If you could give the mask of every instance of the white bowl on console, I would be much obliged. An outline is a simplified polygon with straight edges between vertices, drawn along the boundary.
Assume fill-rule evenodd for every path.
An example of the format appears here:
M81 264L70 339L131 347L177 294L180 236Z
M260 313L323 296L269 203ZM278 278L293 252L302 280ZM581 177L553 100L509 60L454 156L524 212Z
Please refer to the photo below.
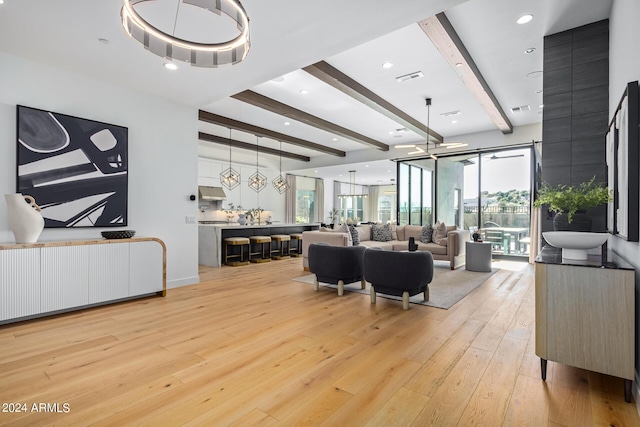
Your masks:
M598 248L608 240L608 233L575 232L569 231L550 231L542 233L545 240L551 245L555 247L562 248L562 258L577 260L587 260L587 250Z

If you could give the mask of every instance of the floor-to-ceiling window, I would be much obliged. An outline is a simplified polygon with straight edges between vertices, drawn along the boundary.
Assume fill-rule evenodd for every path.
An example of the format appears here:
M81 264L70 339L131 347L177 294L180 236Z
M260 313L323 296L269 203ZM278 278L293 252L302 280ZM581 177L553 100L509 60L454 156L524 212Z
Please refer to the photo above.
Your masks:
M311 223L322 220L322 218L315 218L316 188L316 179L298 176L296 178L296 192L295 213L296 223Z
M399 211L400 224L427 224L436 221L466 229L477 227L483 231L486 240L492 242L494 255L505 255L528 256L532 174L531 167L531 147L486 152L478 152L439 157L436 161L429 159L400 162L398 167ZM435 217L431 214L435 205ZM418 212L422 213L418 219Z
M400 162L399 167L398 204L398 218L401 225L406 224L421 225L433 222L433 208L434 204L433 195L433 176L435 169L435 161L431 159L424 159L408 162Z

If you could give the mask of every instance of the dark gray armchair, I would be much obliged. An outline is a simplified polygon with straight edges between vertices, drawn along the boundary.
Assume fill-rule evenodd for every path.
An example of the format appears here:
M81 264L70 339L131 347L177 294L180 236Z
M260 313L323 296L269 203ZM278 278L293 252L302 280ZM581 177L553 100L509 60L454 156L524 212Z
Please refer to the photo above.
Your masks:
M332 246L322 243L314 243L309 246L308 253L309 270L316 276L314 282L314 290L318 292L319 286L319 282L333 284L338 286L338 295L342 296L344 292L344 285L360 281L361 285L361 289L365 289L366 284L363 273L363 258L366 248L361 246Z
M403 309L407 310L409 306L409 297L423 292L425 301L429 301L429 289L428 284L432 281L434 268L432 254L427 251L405 252L397 252L368 249L364 255L364 269L366 281L371 282L371 303L376 304L376 292L384 294L402 297Z

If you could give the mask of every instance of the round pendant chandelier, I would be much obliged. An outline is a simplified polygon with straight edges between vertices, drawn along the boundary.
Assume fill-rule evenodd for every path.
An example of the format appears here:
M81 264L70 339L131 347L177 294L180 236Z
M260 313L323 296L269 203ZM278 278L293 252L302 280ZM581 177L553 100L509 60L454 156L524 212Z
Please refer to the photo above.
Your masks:
M181 4L196 6L218 15L224 14L233 20L239 33L234 39L217 43L205 43L183 39L163 31L148 22L136 11L135 6L147 2L152 2L157 0L123 0L123 5L121 11L122 24L127 34L135 39L151 52L164 58L188 63L193 66L211 68L227 64L235 64L245 59L250 47L249 26L249 18L239 0L178 0L174 22L178 22L178 16Z

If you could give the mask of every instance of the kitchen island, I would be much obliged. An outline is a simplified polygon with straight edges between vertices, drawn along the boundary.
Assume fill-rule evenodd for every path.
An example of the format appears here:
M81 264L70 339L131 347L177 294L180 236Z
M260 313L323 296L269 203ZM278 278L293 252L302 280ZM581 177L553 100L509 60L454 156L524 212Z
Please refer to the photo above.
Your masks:
M230 223L226 224L199 224L198 241L199 264L215 267L219 267L222 265L223 243L225 238L234 237L269 236L277 234L284 234L301 233L304 231L319 230L319 224L296 224L244 225Z

